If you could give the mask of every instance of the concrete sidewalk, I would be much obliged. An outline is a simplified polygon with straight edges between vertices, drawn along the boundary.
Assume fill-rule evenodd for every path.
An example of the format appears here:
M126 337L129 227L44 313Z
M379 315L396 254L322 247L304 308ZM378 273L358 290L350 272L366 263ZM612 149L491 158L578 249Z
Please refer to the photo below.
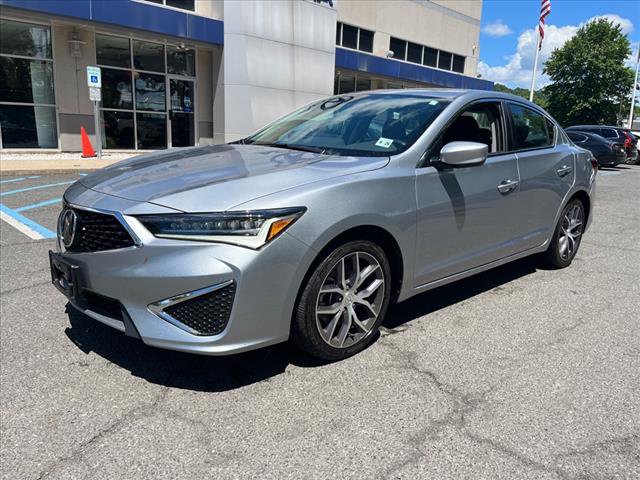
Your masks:
M138 153L119 153L111 152L103 154L102 159L92 158L82 158L80 152L42 153L8 153L2 152L0 155L0 175L10 175L34 173L88 172L102 168L122 160L138 155Z

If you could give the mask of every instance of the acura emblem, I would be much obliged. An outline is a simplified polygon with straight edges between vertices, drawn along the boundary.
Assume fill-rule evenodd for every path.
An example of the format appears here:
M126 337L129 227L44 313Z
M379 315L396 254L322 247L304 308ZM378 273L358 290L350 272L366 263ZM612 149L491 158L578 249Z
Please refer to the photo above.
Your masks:
M65 247L70 247L73 243L75 236L77 225L78 219L76 214L73 210L69 209L65 209L61 214L59 224L59 235Z

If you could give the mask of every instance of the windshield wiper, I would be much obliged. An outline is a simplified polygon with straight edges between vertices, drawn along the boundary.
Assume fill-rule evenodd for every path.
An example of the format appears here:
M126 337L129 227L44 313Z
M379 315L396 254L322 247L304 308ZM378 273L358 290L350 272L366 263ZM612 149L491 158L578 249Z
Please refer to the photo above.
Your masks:
M296 150L315 153L324 154L327 148L302 145L293 144L285 143L256 143L255 145L269 146L287 149Z

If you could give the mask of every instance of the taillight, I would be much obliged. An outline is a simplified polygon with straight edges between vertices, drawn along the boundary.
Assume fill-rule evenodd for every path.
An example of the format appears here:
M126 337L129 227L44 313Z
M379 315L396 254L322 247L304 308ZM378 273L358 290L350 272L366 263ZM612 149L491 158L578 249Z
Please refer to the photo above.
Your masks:
M633 142L632 138L631 137L627 132L623 131L623 133L625 136L625 140L624 144L625 148L626 148L630 147Z
M593 170L596 171L598 170L598 164L597 160L593 157L592 156L590 160Z

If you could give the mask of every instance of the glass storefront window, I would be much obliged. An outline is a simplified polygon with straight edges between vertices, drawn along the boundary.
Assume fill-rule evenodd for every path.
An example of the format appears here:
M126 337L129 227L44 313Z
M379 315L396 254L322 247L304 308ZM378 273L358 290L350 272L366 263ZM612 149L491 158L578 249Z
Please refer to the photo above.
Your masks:
M55 104L53 85L53 73L52 62L8 57L2 56L0 60L0 102L13 102L47 104Z
M406 50L407 42L403 40L391 37L390 42L390 50L394 53L392 58L402 60L406 60Z
M464 73L465 61L465 57L457 55L453 55L453 61L452 70L459 73Z
M102 93L103 99L101 107L105 139L103 143L105 149L135 149L139 150L162 149L168 146L195 146L195 101L196 49L107 35L98 35L101 39L96 41L96 53L101 62L110 66L102 66Z
M339 81L339 93L347 93L355 91L355 77L345 76L340 76Z
M137 110L157 111L166 111L166 90L165 77L162 75L157 75L138 72L135 72L134 76L135 94L135 102Z
M102 140L103 148L108 149L134 149L134 129L133 112L125 112L102 110Z
M439 55L438 68L446 70L451 70L452 54L447 52L441 51L440 51Z
M360 29L359 34L359 50L367 52L373 52L373 40L374 32L362 29Z
M183 9L193 11L195 10L195 0L166 0L166 5L171 7Z
M342 39L342 46L353 49L357 49L358 37L358 28L348 25L343 24Z
M169 46L167 48L167 73L188 76L195 76L195 60L196 62L195 50L191 49L178 49L177 47Z
M371 80L366 78L358 78L356 84L356 91L364 91L371 90Z
M117 67L130 68L130 56L131 58L129 39L125 38L98 34L96 34L96 56L98 65L114 66Z
M2 142L3 148L57 148L57 131L55 107L51 107L19 105L0 105L0 123L2 130Z
M133 109L133 104L131 71L102 68L102 108L129 109Z
M166 114L137 113L136 117L137 121L137 143L138 149L159 149L166 148L167 143Z
M133 42L133 52L134 68L141 70L160 72L165 73L165 62L164 45L160 44L135 40Z
M407 61L420 64L422 63L422 46L414 43L408 43L407 54Z
M51 46L51 33L48 27L26 23L2 19L0 22L0 54L15 55L38 58L52 59Z
M57 148L58 143L57 120L55 105L51 34L50 28L46 26L1 19L0 24L0 133L2 140L2 148Z
M176 8L188 10L193 11L195 10L195 0L145 0L147 1Z
M438 54L438 50L432 48L426 47L425 46L424 53L423 64L427 66L436 67L437 67Z

